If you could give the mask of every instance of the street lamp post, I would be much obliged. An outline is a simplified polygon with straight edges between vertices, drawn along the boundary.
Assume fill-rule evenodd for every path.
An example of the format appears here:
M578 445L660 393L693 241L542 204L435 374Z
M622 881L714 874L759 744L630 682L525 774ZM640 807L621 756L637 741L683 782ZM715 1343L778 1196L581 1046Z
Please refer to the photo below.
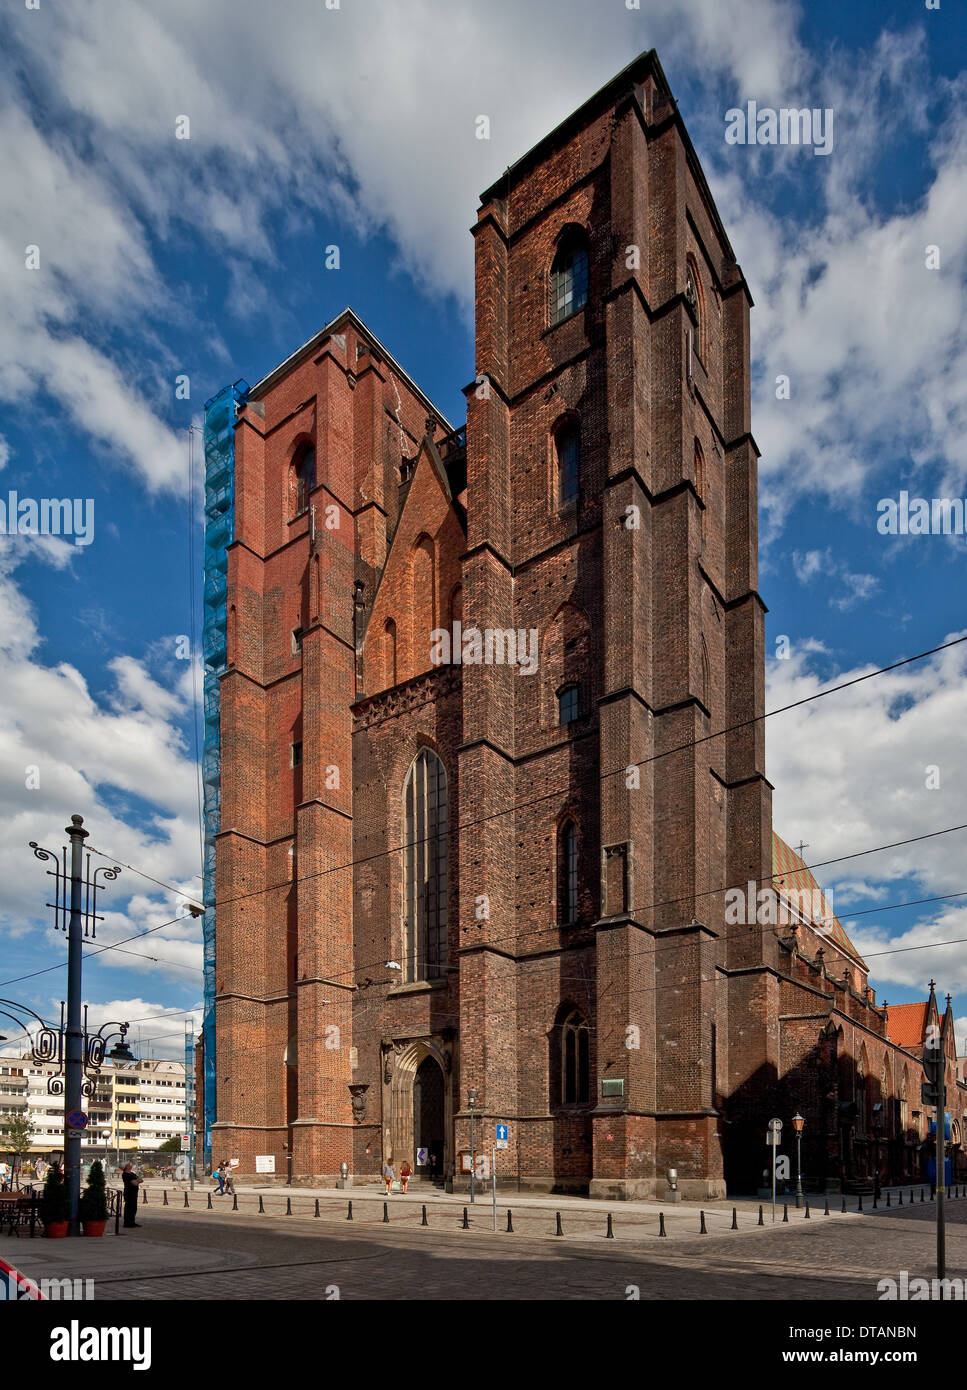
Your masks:
M470 1201L473 1205L475 1200L475 1109L478 1097L477 1089L469 1089L468 1094L468 1107L470 1115L470 1135L471 1157L470 1186Z
M796 1134L797 1152L797 1170L795 1200L795 1207L799 1209L802 1205L803 1192L802 1185L801 1142L802 1133L805 1123L804 1117L797 1111L792 1122Z

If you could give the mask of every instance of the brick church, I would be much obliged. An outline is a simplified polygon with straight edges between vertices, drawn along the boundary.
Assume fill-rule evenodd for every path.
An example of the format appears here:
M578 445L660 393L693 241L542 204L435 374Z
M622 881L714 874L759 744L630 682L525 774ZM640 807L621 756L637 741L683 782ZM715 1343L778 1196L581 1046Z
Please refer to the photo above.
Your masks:
M655 53L637 59L485 190L476 218L476 365L464 427L455 429L349 308L251 389L239 382L209 402L206 718L212 714L212 876L206 940L205 1120L212 1158L298 1182L377 1178L386 1159L460 1186L472 1136L489 1153L497 1122L508 1125L508 1147L498 1154L499 1184L629 1197L660 1194L673 1167L687 1196L714 1197L759 1186L768 1118L804 1113L807 1171L829 1185L918 1173L930 1132L920 1099L919 1045L937 1004L908 1006L900 1041L866 983L867 969L831 912L802 907L809 870L773 832L764 754L764 605L757 588L757 452L750 424L750 294ZM730 916L726 890L747 886L781 910ZM950 1095L959 1137L965 1086Z

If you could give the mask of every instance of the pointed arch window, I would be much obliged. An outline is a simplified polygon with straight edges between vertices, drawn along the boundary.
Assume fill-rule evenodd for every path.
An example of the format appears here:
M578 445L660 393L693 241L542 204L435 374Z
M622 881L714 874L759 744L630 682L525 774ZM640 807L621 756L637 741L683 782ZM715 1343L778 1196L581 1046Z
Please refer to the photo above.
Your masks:
M316 460L315 449L310 445L305 445L299 453L295 462L295 515L299 515L308 509L310 495L316 485Z
M558 831L558 916L560 925L570 925L578 919L578 841L576 823L570 818L563 822Z
M583 234L575 229L562 238L551 265L550 282L550 324L554 326L573 314L587 303L589 278L589 258L587 241Z
M554 437L554 449L557 471L558 505L562 505L575 501L579 494L580 458L580 437L577 425L574 421L567 421L556 430Z
M423 749L410 768L404 787L404 904L403 939L404 973L407 982L443 977L447 964L448 844L448 790L446 772L440 759L428 749Z
M579 1011L575 1010L566 1017L561 1026L561 1101L565 1104L588 1103L590 1098L590 1060L589 1029L587 1021Z

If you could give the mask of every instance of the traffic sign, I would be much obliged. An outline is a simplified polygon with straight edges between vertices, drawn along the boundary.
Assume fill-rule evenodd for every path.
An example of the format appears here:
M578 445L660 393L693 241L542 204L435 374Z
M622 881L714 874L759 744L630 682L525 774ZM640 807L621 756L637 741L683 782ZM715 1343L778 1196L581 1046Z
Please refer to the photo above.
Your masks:
M426 1166L428 1163L428 1147L421 1147L417 1149L416 1156L418 1166Z
M508 1128L507 1124L496 1124L496 1149L506 1149L509 1147Z
M73 1139L82 1139L85 1137L85 1133L83 1129L78 1129L72 1128L68 1130L68 1138Z
M68 1127L73 1130L82 1130L87 1126L89 1118L84 1111L76 1110L68 1113L67 1118Z
M190 1134L182 1134L181 1136L180 1145L181 1151L190 1151Z

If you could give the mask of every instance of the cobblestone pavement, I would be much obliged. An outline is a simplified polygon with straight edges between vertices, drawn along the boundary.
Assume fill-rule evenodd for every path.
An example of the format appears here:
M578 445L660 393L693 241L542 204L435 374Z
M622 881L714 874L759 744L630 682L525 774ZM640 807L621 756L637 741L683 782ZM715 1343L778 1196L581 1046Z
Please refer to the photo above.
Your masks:
M934 1273L934 1208L929 1203L861 1216L796 1218L787 1225L685 1236L666 1241L642 1232L636 1240L607 1241L602 1233L574 1235L494 1234L477 1221L467 1232L439 1216L431 1227L374 1220L349 1223L216 1211L148 1207L141 1230L97 1241L45 1242L0 1238L0 1252L30 1276L94 1277L97 1300L372 1299L625 1300L639 1295L641 1299L874 1300L879 1277ZM948 1275L967 1275L967 1200L948 1206Z

